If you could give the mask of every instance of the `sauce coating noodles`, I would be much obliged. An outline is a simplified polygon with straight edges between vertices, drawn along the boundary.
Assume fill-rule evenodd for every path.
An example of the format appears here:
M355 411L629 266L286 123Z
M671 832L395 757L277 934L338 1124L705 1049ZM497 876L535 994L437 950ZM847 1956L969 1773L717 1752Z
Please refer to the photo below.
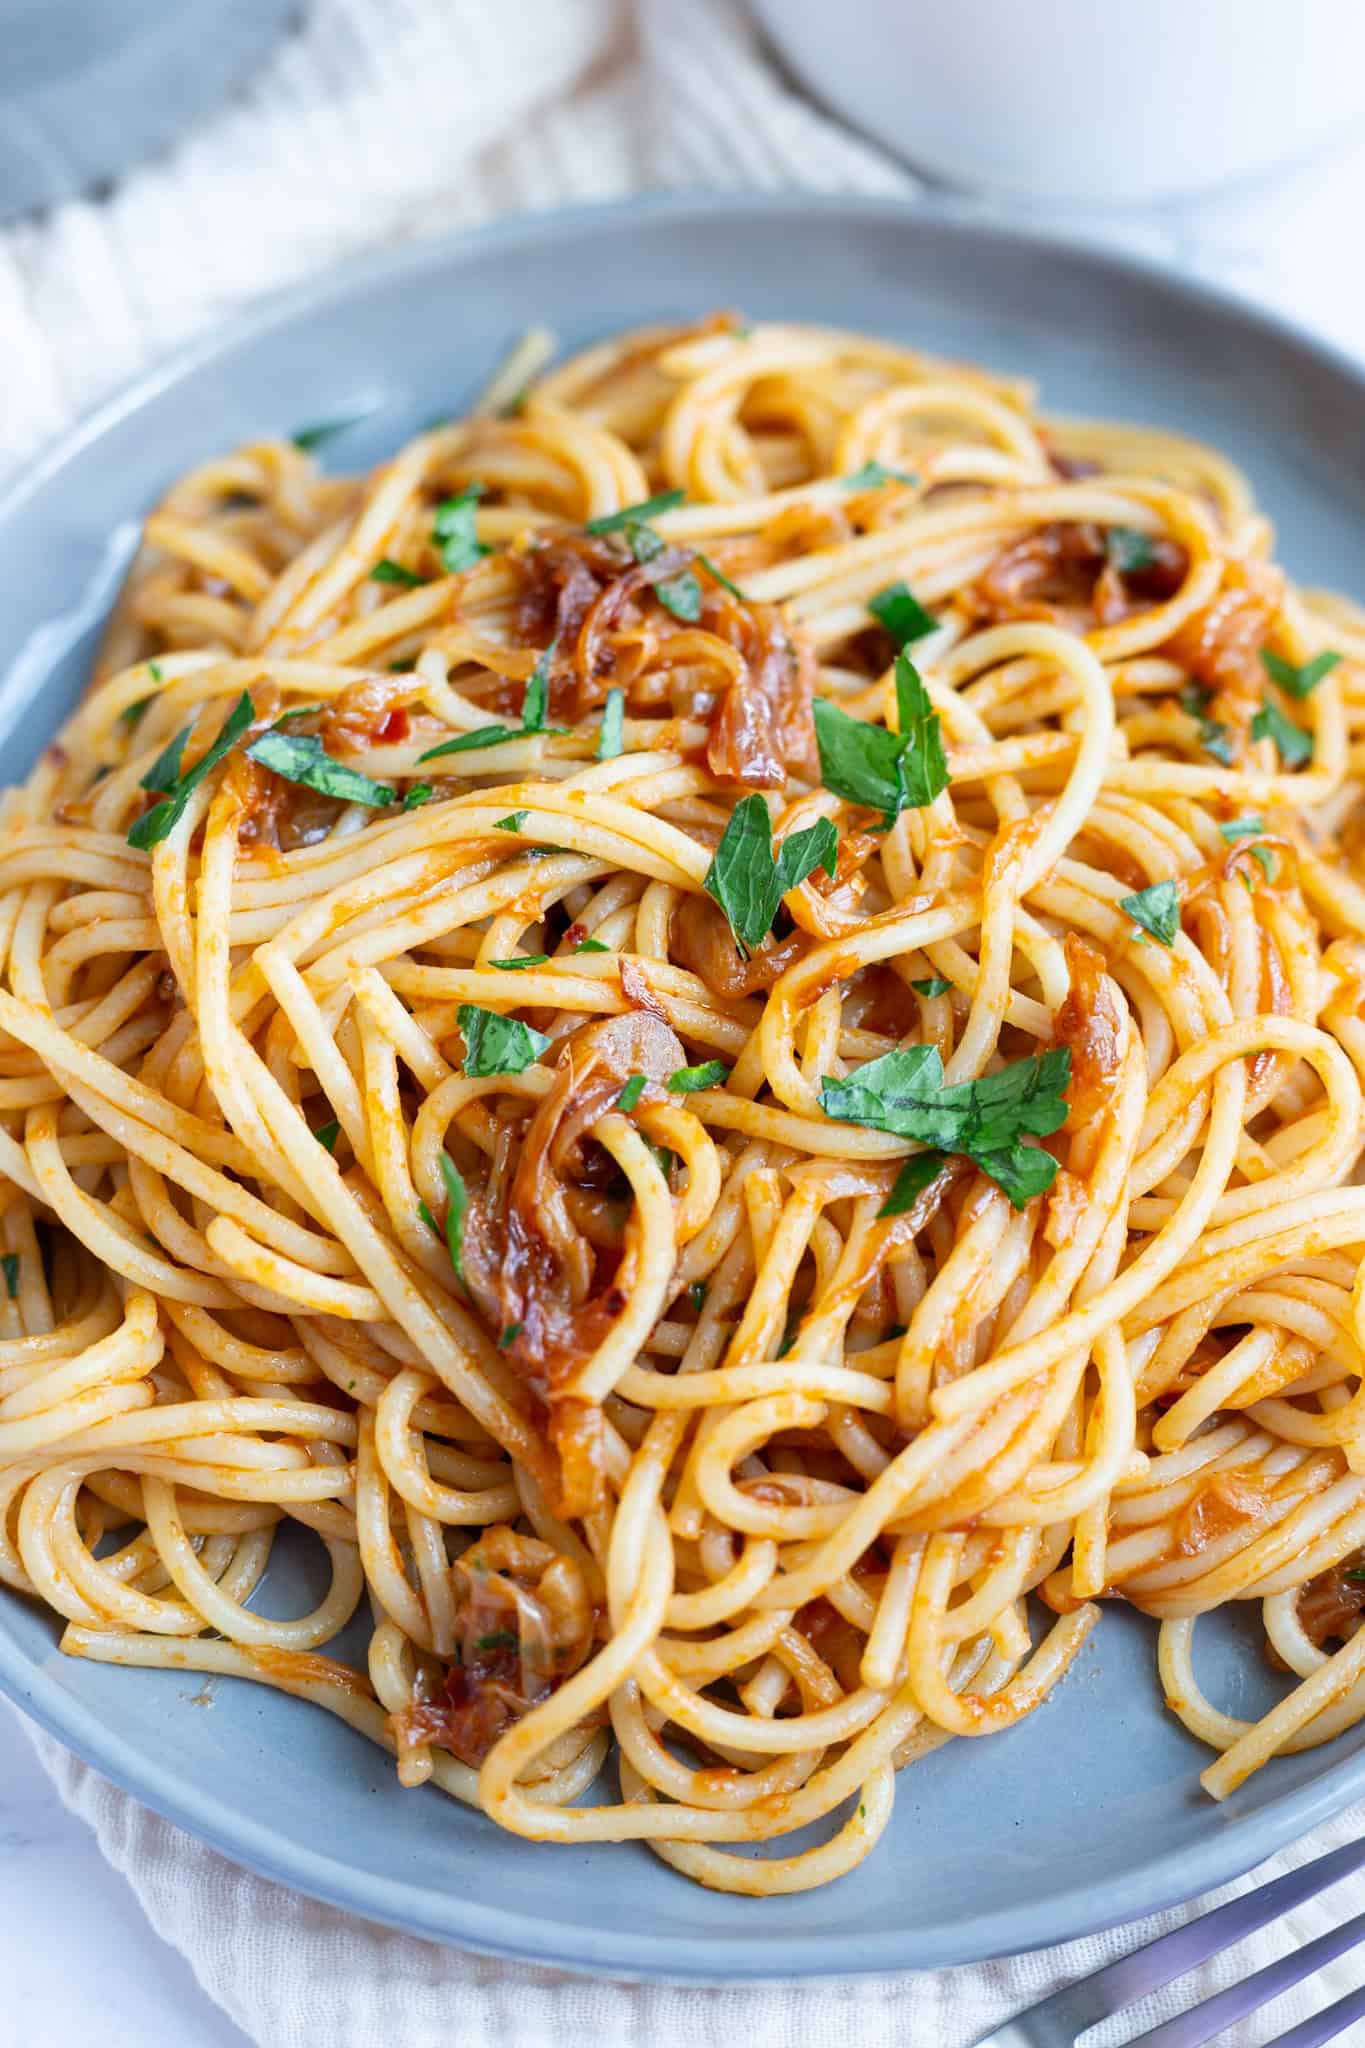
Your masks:
M714 319L617 337L413 441L368 477L330 475L300 446L263 441L185 476L153 515L82 704L0 816L0 1578L56 1610L71 1655L243 1676L311 1700L394 1752L402 1784L432 1783L535 1841L639 1840L704 1885L759 1894L813 1887L857 1865L889 1820L895 1772L947 1739L1009 1728L1061 1681L1113 1596L1157 1618L1167 1703L1216 1752L1203 1783L1221 1797L1274 1754L1324 1740L1365 1715L1365 1638L1351 1574L1365 1542L1365 1189L1355 1183L1365 1132L1365 616L1287 582L1244 478L1212 451L1156 431L1039 417L1027 387L857 334ZM1197 1617L1254 1598L1289 1685L1264 1721L1239 1722L1200 1692L1191 1655ZM271 1620L251 1604L284 1525L327 1551L331 1584L312 1613ZM325 1654L358 1609L371 1618L366 1672Z

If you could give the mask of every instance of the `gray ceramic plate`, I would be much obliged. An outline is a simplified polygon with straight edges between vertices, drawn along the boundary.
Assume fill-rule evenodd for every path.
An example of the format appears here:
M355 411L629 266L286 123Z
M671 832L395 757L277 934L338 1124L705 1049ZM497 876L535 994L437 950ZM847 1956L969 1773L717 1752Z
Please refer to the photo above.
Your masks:
M139 515L187 465L267 430L378 408L326 451L339 467L372 461L432 415L460 408L523 327L546 320L573 346L622 325L721 306L854 325L1035 377L1052 408L1161 422L1210 438L1246 465L1278 520L1284 557L1302 579L1347 587L1365 582L1365 376L1305 338L1228 301L1138 267L877 202L790 198L662 201L527 220L405 250L295 294L175 360L87 422L0 505L0 628L11 665L0 689L5 774L22 773L73 697ZM1228 1879L1365 1793L1365 1743L1354 1736L1270 1767L1218 1808L1197 1787L1206 1755L1162 1708L1149 1625L1115 1607L1054 1699L1009 1735L954 1745L901 1775L890 1832L857 1873L813 1895L754 1901L697 1889L638 1847L559 1848L522 1843L431 1791L400 1792L387 1758L305 1704L231 1681L117 1670L60 1658L50 1618L8 1594L0 1599L0 1688L117 1783L240 1861L306 1892L430 1936L563 1965L641 1975L726 1979L942 1965L1049 1943L1142 1914ZM1274 1691L1256 1639L1256 1611L1209 1633L1200 1658L1215 1697L1234 1712L1255 1711ZM272 1568L265 1601L289 1613L314 1579L317 1561L304 1542Z

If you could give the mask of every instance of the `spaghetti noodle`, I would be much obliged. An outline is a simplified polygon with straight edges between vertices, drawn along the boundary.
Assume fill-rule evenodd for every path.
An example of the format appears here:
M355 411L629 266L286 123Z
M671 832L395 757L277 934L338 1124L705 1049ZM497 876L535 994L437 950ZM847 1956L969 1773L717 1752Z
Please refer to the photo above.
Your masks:
M405 1786L429 1781L536 1841L640 1840L706 1886L768 1894L832 1880L866 1856L890 1817L894 1771L951 1736L985 1736L1024 1717L1066 1673L1112 1595L1157 1618L1168 1703L1218 1754L1203 1782L1220 1797L1275 1753L1322 1741L1365 1715L1364 1286L1365 616L1286 582L1243 478L1209 450L1161 433L1038 416L1025 387L850 333L720 319L617 337L415 440L367 478L326 475L308 448L267 441L193 471L154 513L83 703L0 816L0 1578L56 1610L71 1655L248 1677L318 1704L392 1751ZM1254 1726L1205 1698L1191 1664L1196 1617L1253 1598L1292 1685ZM273 1620L251 1604L284 1528L326 1549L331 1583L312 1613ZM323 1653L358 1610L371 1617L367 1671ZM818 1846L743 1854L818 1821Z

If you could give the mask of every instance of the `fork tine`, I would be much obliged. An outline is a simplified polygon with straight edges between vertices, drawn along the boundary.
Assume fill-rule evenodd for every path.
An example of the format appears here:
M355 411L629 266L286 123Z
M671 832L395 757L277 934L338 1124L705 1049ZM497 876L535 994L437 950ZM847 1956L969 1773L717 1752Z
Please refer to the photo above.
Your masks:
M1058 1990L1015 2019L1023 2040L1031 2033L1038 2041L1063 2040L1069 2027L1071 2038L1187 1973L1209 1957L1233 1945L1365 1865L1365 1837L1343 1845L1157 1938L1077 1983Z
M1365 1912L1339 1927L1331 1929L1298 1950L1275 1960L1194 2008L1136 2037L1128 2048L1199 2048L1236 2020L1266 2004L1365 1939Z
M1318 2048L1339 2036L1351 2022L1365 2016L1365 1985L1347 1994L1319 2013L1311 2016L1275 2039L1267 2048Z

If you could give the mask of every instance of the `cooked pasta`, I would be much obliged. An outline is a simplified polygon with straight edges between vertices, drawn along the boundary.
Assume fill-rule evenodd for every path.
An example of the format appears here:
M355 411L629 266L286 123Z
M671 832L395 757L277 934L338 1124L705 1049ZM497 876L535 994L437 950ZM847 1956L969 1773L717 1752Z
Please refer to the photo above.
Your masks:
M1365 1715L1365 1188L1355 1182L1365 1134L1365 615L1287 582L1245 480L1215 452L1158 431L1039 416L1027 387L854 333L716 318L615 337L551 370L536 337L479 408L425 432L367 477L328 474L320 430L249 446L187 474L152 515L83 702L0 816L0 1578L55 1611L70 1655L246 1677L324 1707L394 1754L402 1786L430 1783L537 1842L641 1841L703 1885L765 1895L834 1880L869 1853L891 1815L894 1773L945 1741L1011 1727L1063 1680L1112 1597L1160 1620L1159 1675L1170 1707L1216 1754L1203 1783L1221 1797L1275 1754L1322 1741ZM1253 1726L1203 1695L1191 1659L1199 1615L1258 1599L1285 1697ZM252 1604L283 1533L327 1552L330 1585L313 1612L280 1621ZM367 1670L325 1653L358 1611L370 1627Z

